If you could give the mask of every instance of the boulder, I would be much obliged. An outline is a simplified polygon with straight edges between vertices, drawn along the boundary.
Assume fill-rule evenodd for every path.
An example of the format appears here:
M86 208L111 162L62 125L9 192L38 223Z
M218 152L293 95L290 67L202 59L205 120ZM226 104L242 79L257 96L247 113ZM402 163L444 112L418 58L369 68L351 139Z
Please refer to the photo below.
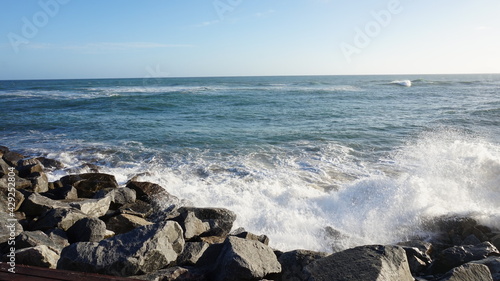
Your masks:
M182 252L184 245L182 230L176 222L169 221L158 224L143 226L124 234L119 235L98 242L83 242L75 243L65 248L62 252L57 268L76 271L97 273L120 276L130 276L144 274L154 272L169 265L177 259L178 255Z
M30 158L32 159L21 160L17 163L17 167L16 168L18 171L18 175L21 177L25 178L31 174L36 173L41 173L44 171L44 167L40 161L36 159Z
M64 164L61 162L60 161L44 157L37 157L36 159L46 168L44 169L51 170L62 169L64 168Z
M489 269L491 274L494 281L500 281L500 257L498 256L492 256L485 259L471 262L468 264L479 264L486 265Z
M119 208L119 212L123 214L128 214L141 217L146 218L153 214L154 210L153 206L150 204L141 200L136 200L135 202L126 204Z
M445 275L435 281L493 281L492 277L489 270L487 266L479 264L468 263L458 267L454 268L445 274Z
M106 197L99 199L82 199L74 201L70 200L68 204L71 207L79 210L90 217L100 217L105 215L109 208L111 201L111 197Z
M2 227L0 227L0 244L7 242L12 237L16 237L24 231L22 226L17 219L14 218L10 216L8 212L1 211L0 214L0 220L2 223Z
M51 268L55 269L57 265L59 259L59 255L50 248L44 245L39 245L37 246L28 248L20 249L15 252L16 256L16 263L20 264L40 267Z
M70 185L76 188L78 193L78 197L91 198L100 190L108 188L118 188L118 184L114 176L112 175L101 173L83 173L85 174L71 175L65 176L60 179L61 185Z
M70 208L58 208L50 210L43 215L29 227L32 229L46 231L56 227L66 231L75 223L79 220L88 216L78 209Z
M222 208L205 208L183 207L178 209L179 215L172 220L179 222L185 233L184 233L186 240L188 240L198 236L215 236L224 237L228 235L237 216L232 211Z
M202 256L209 246L209 244L204 242L187 242L185 245L184 249L180 256L178 257L177 262L178 265L195 265Z
M161 196L163 197L169 193L161 186L160 185L148 182L129 181L126 186L128 188L135 190L138 199L149 202Z
M298 281L305 280L308 278L304 273L304 268L312 262L319 259L326 257L328 255L327 253L310 251L306 250L293 250L295 251L286 252L280 255L278 259L282 267L282 271L281 278L282 281Z
M27 189L31 188L31 181L20 177L16 175L14 183L15 183L15 188L19 190L23 189ZM4 176L4 177L0 179L0 187L7 188L7 190L9 186L8 183L9 183L8 179L9 178Z
M98 242L104 239L106 231L106 224L98 218L93 217L91 218L84 218L79 220L68 229L67 232L68 239L70 243L83 242Z
M361 246L335 253L322 259L315 260L305 267L304 273L309 277L306 280L312 281L327 280L343 280L347 281L352 280L373 280L396 281L412 281L414 280L411 274L404 249L396 246L370 245L368 246Z
M6 163L13 167L17 166L17 163L25 157L23 155L16 152L11 151L7 151L3 154L2 158Z
M135 190L125 187L114 189L105 189L101 190L95 194L94 198L98 199L100 198L111 197L111 202L110 209L116 210L125 205L134 203L136 200L136 194Z
M500 254L496 247L489 242L483 242L483 243L476 245L456 246L448 248L439 253L431 266L433 273L444 273L454 268L471 261L484 259L491 255L500 255Z
M55 228L56 229L51 229L45 232L50 239L52 240L57 248L57 252L60 253L64 247L69 246L69 241L67 235L65 231L61 229Z
M53 251L59 253L60 249L56 244L48 235L41 231L25 231L16 237L15 241L16 249L20 249L34 247L44 245L51 249Z
M120 234L128 232L138 227L154 224L140 217L135 216L127 214L120 214L109 219L106 224L106 228L112 231L117 234Z
M272 249L260 242L252 240L248 240L232 236L231 236L226 239L221 253L217 261L217 265L211 276L213 280L219 281L240 280L256 280L264 278L269 275L276 274L281 272L281 266L276 257Z
M9 199L9 196L10 198L8 189L4 187L0 187L0 208L5 211L9 210L18 211L23 202L25 198L23 194L20 191L16 190L14 191L15 195L14 197L15 199L14 203L13 201L9 202L14 204L14 206L12 210L12 205L9 205L8 197Z
M33 172L25 178L31 181L31 190L34 192L39 193L43 193L48 191L49 189L48 182L49 184L47 175L43 172Z
M231 234L234 236L245 239L258 241L266 245L270 245L269 244L270 239L265 235L257 235L247 231L243 230L239 231L235 232L237 233Z
M71 200L78 199L78 194L76 189L72 186L66 185L68 186L63 186L61 187L57 186L53 186L52 190L47 191L49 192L42 193L42 195L51 199L56 200ZM50 185L49 188L50 190Z
M417 243L416 247L402 246L406 253L407 258L410 269L413 275L419 275L426 271L427 267L431 264L432 261L429 255L426 253L430 252L426 250L426 247L420 247Z
M24 212L28 216L38 216L42 214L55 208L67 208L70 206L67 204L59 201L53 200L40 194L36 193L32 193L31 195L26 198L21 206L20 210Z
M4 175L8 175L9 171L10 173L9 167L10 167L1 157L0 159L0 178L4 176Z

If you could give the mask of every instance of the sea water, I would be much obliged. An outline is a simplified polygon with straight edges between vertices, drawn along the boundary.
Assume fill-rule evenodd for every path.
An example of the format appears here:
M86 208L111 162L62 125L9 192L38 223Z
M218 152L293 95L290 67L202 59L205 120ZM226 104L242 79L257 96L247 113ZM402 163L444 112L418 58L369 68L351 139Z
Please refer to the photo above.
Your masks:
M99 164L102 172L114 174L121 185L136 174L140 180L158 183L186 205L227 208L238 214L234 228L242 227L254 233L269 235L272 246L281 250L304 249L332 252L358 245L378 243L390 243L431 235L424 226L428 221L441 216L470 216L489 226L500 228L500 75L479 75L345 76L169 78L69 80L0 81L0 144L30 156L44 156L61 160L68 169L49 173L50 181L67 174L86 171L78 168L84 163Z

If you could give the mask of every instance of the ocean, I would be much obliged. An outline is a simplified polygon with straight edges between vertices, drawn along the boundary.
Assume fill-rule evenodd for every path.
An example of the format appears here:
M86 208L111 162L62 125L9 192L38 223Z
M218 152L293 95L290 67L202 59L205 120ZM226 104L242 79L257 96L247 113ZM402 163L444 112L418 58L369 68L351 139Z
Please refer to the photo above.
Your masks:
M393 243L417 237L429 237L428 222L443 216L470 216L489 226L500 227L500 74L477 75L324 76L163 78L0 81L0 144L29 156L44 156L62 161L68 169L50 172L49 179L53 181L66 174L87 171L80 166L85 163L99 164L101 172L114 174L121 185L137 174L140 180L157 183L182 200L182 204L203 207L225 207L238 215L234 228L243 227L252 233L269 235L271 246L281 250L304 249L332 252L359 245Z

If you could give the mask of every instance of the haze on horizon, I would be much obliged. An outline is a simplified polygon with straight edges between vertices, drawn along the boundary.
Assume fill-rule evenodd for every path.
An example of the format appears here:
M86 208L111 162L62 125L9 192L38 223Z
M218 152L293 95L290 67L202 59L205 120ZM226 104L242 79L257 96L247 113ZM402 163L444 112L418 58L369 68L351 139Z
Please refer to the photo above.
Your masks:
M471 1L466 0L422 1L398 0L355 1L323 0L191 0L146 1L128 0L30 0L22 1L0 0L0 80L17 79L113 78L152 77L306 75L395 74L494 73L500 73L500 2L493 0Z

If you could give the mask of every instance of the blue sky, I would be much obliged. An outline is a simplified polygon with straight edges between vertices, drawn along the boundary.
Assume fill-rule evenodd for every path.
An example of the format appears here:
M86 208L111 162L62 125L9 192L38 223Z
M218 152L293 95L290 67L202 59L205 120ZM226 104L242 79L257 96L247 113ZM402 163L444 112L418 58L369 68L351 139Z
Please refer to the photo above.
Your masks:
M0 79L109 78L203 76L390 74L461 73L500 73L500 0L413 1L409 0L365 0L355 1L333 0L99 0L0 0Z

